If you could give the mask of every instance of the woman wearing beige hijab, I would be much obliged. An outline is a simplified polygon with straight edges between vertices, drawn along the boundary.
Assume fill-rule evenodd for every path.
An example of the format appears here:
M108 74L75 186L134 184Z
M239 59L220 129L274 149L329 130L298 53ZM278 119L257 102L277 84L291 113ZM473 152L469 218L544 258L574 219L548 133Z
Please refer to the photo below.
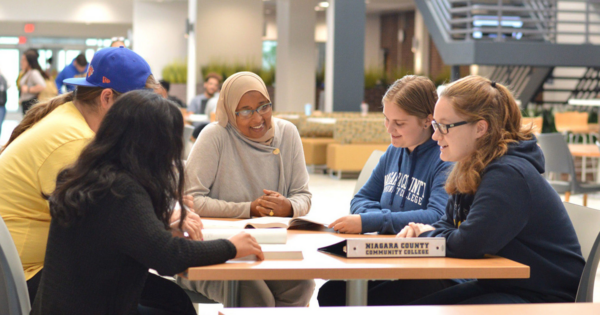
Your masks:
M250 72L240 72L231 76L224 82L217 104L217 123L209 124L200 134L188 158L185 171L187 180L186 193L194 197L194 211L202 217L247 218L254 216L270 216L293 217L306 215L310 209L312 195L308 189L308 178L300 136L295 126L287 121L272 117L272 106L265 84L259 76ZM312 295L315 285L313 280L289 281L258 281L240 281L240 306L306 306ZM179 283L188 289L197 291L216 301L223 302L223 281L190 281L179 278Z

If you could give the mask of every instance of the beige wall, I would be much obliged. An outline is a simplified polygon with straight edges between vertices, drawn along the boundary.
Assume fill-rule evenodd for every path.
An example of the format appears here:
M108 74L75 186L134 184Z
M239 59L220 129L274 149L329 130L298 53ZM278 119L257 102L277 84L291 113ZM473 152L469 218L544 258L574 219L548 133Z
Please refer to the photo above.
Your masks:
M177 59L184 62L187 55L187 41L184 37L185 31L185 22L187 15L187 2L146 2L134 1L133 24L133 37L132 42L134 51L141 55L149 64L153 73L157 79L161 79L164 66L171 63Z
M223 62L233 62L261 64L262 56L263 16L263 5L262 0L198 0L198 13L196 29L197 33L197 63L199 67L213 60L219 60Z

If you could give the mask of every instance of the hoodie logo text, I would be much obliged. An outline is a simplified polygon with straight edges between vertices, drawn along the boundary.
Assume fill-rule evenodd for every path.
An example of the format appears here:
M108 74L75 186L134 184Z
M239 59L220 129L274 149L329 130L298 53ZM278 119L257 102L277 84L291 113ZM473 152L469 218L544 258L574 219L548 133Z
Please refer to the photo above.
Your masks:
M400 197L405 196L405 199L421 206L423 201L427 185L426 182L420 180L414 177L412 177L409 184L409 175L396 172L390 172L385 176L384 181L384 193L392 193L396 190L396 195ZM397 191L396 186L398 186Z

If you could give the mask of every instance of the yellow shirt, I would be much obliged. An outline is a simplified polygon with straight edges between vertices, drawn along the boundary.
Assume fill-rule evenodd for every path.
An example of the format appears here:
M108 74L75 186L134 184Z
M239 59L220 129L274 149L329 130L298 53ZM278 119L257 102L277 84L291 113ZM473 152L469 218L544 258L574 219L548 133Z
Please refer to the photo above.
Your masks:
M49 211L49 204L41 194L49 195L54 190L57 176L60 170L75 162L83 149L95 135L86 122L84 118L71 101L60 106L23 133L0 154L0 214L5 222L13 238L23 266L26 279L31 279L43 266L51 217Z

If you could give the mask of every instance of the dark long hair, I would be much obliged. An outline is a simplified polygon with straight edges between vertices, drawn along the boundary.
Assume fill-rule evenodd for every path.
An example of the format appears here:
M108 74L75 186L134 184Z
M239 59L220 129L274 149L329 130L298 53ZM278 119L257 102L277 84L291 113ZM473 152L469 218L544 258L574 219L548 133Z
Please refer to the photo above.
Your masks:
M34 70L38 70L45 80L49 80L49 76L42 70L40 65L39 64L37 59L38 57L37 53L30 51L25 51L24 55L31 70L36 69Z
M169 222L172 212L173 200L177 200L183 206L182 196L184 181L183 165L181 160L183 145L183 118L178 108L152 91L138 90L123 94L114 104L103 119L95 138L82 152L79 158L73 166L63 170L58 175L56 188L49 199L51 216L61 224L67 226L75 223L99 200L108 194L112 194L118 198L126 197L116 191L115 186L123 176L128 176L144 187L151 199L157 217L169 230ZM186 211L181 211L180 229L185 217Z

